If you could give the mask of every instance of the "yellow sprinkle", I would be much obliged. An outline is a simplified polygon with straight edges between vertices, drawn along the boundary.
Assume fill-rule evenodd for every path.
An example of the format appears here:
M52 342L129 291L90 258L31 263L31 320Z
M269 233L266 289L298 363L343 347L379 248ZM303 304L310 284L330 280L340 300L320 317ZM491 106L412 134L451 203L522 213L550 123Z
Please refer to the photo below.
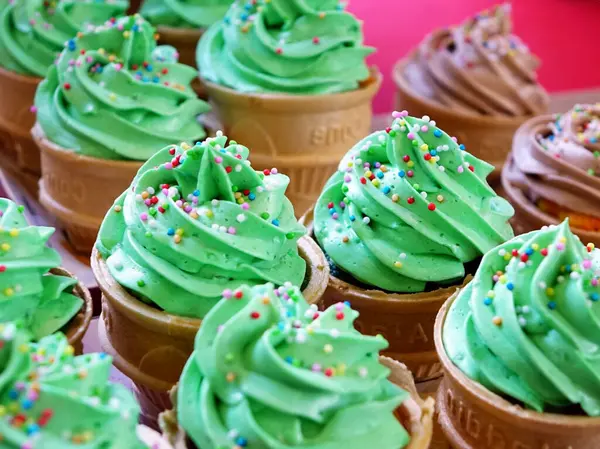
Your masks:
M432 157L429 161L430 164L434 164L437 163L438 159L437 157Z
M126 40L127 39L130 37L130 31L125 31L123 32L123 36Z
M595 247L594 243L588 243L586 247L589 252L593 251L595 248Z
M6 407L0 405L0 417L1 417L5 416L6 412Z
M372 183L375 187L379 187L380 183L381 182L377 179L374 179L372 182Z
M113 54L111 54L108 58L108 59L110 62L114 62L116 58L117 57Z
M83 433L82 437L85 442L93 441L94 435L91 431L87 431Z
M323 349L325 353L329 353L333 352L333 346L330 344L325 344Z
M5 289L4 290L4 295L9 297L14 295L14 289L9 287Z
M423 143L420 147L420 149L423 151L427 151L429 150L429 146L428 145L424 143L424 145Z
M80 379L84 379L88 376L88 372L85 370L83 369L78 372L78 376Z
M503 321L501 317L497 316L494 316L492 320L492 323L497 326L501 326Z
M183 150L185 151L190 149L191 147L188 143L184 142L183 141L180 145Z
M560 237L559 240L561 243L566 243L567 240L566 237L562 236L564 237Z
M508 261L509 260L513 257L512 256L510 253L507 253L504 255L504 259Z
M534 251L538 251L539 247L540 246L536 243L533 243L531 246L531 247Z
M398 261L394 262L394 266L397 268L402 268L403 264L401 263L403 262Z
M19 351L23 353L27 353L29 350L29 348L27 344L23 344L19 346Z
M109 98L111 101L115 101L117 97L116 94L112 93L109 94Z
M179 244L181 241L182 240L180 235L175 235L173 239L176 244Z
M237 199L241 197L242 197L242 193L240 192L235 192L234 197Z
M380 170L384 173L388 171L387 167L385 165L381 165L380 168Z
M347 367L345 364L339 364L335 370L337 374L342 376L345 375Z
M324 12L320 12L319 14L319 18L322 19L324 19L326 17L326 13ZM266 3L268 3L267 1Z
M407 162L407 167L412 168L414 165L414 161L411 160Z
M69 345L70 346L67 346L64 352L67 355L73 355L75 351L73 346Z
M20 410L20 404L17 402L13 402L9 404L8 408L9 412L14 413L12 414L19 412Z
M262 304L267 305L271 303L271 301L269 297L263 297L262 302Z
M9 235L12 237L17 237L19 234L19 230L14 228L10 230Z
M205 215L209 218L213 217L214 214L213 213L211 210L206 210L206 211Z
M438 195L437 197L437 201L441 203L442 202L444 201L444 197L442 195Z
M364 174L364 175L366 178L370 178L373 175L371 171L369 170L367 170Z
M395 194L393 194L391 198L393 202L398 202L400 199L399 195Z
M240 198L238 198L237 201L238 204L242 204L245 203L245 199L242 197Z
M229 382L230 383L235 381L236 377L235 373L231 372L229 372L228 374L227 372L226 378L227 382Z
M184 229L182 228L178 228L176 231L176 235L182 236L184 233Z
M191 218L196 219L199 217L197 213L195 212L191 212L189 215Z
M83 35L83 32L78 32L76 35L77 38L79 38L83 37L84 33Z
M99 48L101 49L98 49L98 53L101 55L105 55L105 50L103 48Z
M548 296L554 296L555 292L553 288L552 287L548 287L546 290L547 297Z
M141 194L141 195L143 199L147 199L149 197L149 193L145 191Z
M0 248L4 251L6 252L10 250L11 248L10 244L6 243L4 243L0 245Z
M499 281L503 284L506 284L507 282L507 277L506 275L502 275L499 277Z

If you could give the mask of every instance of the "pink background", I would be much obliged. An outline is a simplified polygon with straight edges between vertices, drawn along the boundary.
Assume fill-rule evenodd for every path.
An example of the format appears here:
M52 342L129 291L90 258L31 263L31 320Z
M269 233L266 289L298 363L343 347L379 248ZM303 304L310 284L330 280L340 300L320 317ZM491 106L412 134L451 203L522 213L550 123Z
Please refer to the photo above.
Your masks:
M596 47L600 33L600 0L512 0L514 30L543 62L539 74L540 82L551 92L576 89L600 87L600 58ZM380 113L392 110L394 102L394 87L390 72L395 62L418 44L424 35L439 27L458 23L479 11L490 7L500 2L491 0L350 0L348 9L364 22L366 44L375 47L377 51L371 58L371 64L377 65L385 76L384 85L375 102L375 111Z

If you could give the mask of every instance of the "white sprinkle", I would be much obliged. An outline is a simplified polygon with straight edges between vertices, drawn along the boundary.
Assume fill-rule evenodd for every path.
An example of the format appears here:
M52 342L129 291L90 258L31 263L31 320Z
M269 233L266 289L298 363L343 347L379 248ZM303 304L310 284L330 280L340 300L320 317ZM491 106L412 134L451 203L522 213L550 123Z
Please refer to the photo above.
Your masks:
M332 329L330 332L330 336L335 339L339 337L340 333L338 329Z
M363 378L367 377L368 373L368 371L366 367L360 367L358 371L358 375L362 378Z
M523 317L522 316L518 318L519 325L522 327L525 327L527 323L527 320Z
M241 172L242 168L243 168L241 164L237 164L234 169L235 169L236 172Z
M212 206L213 206L215 207L219 205L219 200L215 199L214 198L211 202Z
M404 260L404 258L405 260L407 256L406 253L402 252L404 253L400 253L399 258Z
M364 217L362 221L364 222L362 223L369 224L371 220L370 219L369 217Z
M240 223L244 222L246 220L246 216L243 214L239 214L238 216L237 214L236 220Z

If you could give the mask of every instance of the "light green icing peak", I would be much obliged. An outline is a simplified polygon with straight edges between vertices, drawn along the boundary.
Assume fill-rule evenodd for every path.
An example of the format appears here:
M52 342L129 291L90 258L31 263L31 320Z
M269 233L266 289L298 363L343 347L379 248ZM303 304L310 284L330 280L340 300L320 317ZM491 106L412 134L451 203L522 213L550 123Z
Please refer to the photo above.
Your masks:
M222 19L233 2L233 0L145 0L142 6L140 13L145 17L153 24L158 26L162 25L181 28L208 28L209 26Z
M72 278L49 274L48 270L60 266L61 260L57 251L47 246L48 239L55 232L53 228L28 225L23 214L24 208L5 198L0 198L0 320L21 320L37 340L62 328L81 310L84 301L70 293L77 281Z
M492 248L512 237L514 233L508 222L514 212L509 203L494 192L485 179L494 167L473 156L427 117L420 119L396 112L396 118L390 128L372 134L354 146L342 160L337 171L329 180L315 206L315 234L325 252L337 266L365 284L393 292L416 292L425 290L428 283L447 284L465 278L464 264L474 260Z
M44 77L48 69L62 49L65 41L69 40L78 32L103 23L112 17L117 17L123 14L129 6L129 1L123 0L55 0L51 1L37 0L0 0L0 65L6 69L26 76Z
M600 416L600 305L600 252L591 244L585 246L572 233L566 220L560 226L553 226L516 237L485 254L475 278L460 293L449 310L443 329L443 342L449 357L466 375L492 391L511 398L537 411L551 411L568 409L571 405L579 405L589 416Z
M316 1L312 0L258 0L254 1L238 1L233 4L224 19L210 28L200 40L197 50L197 60L202 78L244 92L268 92L294 94L322 94L349 91L358 88L360 82L369 78L369 71L365 59L374 50L364 46L361 24L354 16L343 10L337 0Z
M147 447L137 439L136 431L139 408L132 395L124 386L108 382L113 360L104 354L91 354L75 357L64 335L59 333L43 338L38 344L30 344L30 336L21 323L0 323L0 440L3 449L67 449L71 448L108 449L142 449Z
M205 132L198 120L199 115L209 110L209 106L197 97L190 84L197 74L190 67L177 63L177 52L171 47L157 47L154 28L140 16L136 15L109 21L105 24L66 42L59 58L37 90L35 101L38 113L37 119L48 139L62 147L89 156L107 159L124 159L145 161L157 151L173 141L193 141L205 137Z
M234 291L226 291L222 300L205 319L196 338L194 352L183 371L178 390L178 416L181 425L197 446L206 449L245 447L260 449L310 448L319 449L372 449L375 440L380 449L400 449L408 443L408 434L392 413L409 395L388 381L389 370L379 363L378 352L388 346L382 337L364 336L355 330L353 323L358 314L347 305L340 303L321 313L316 306L309 306L297 288L276 288L271 284L252 287L243 286Z
M121 195L107 215L100 230L97 246L106 259L111 275L122 285L144 300L155 304L170 314L202 318L217 302L224 288L236 288L243 284L255 285L270 281L280 286L287 280L300 287L305 277L306 263L298 254L297 241L306 231L296 220L291 202L284 195L290 179L274 169L258 172L251 168L248 148L228 140L219 131L218 136L195 145L169 146L160 151L141 168L129 189Z

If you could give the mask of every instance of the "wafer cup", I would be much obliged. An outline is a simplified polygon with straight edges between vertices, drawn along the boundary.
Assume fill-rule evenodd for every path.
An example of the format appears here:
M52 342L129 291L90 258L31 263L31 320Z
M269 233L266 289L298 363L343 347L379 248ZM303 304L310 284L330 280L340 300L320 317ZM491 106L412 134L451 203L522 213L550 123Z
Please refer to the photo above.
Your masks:
M21 75L4 69L0 66L0 166L27 188L30 193L37 196L37 182L40 176L40 157L39 150L30 135L30 130L35 120L35 115L31 111L37 86L41 82L40 78Z
M492 164L497 169L489 176L492 180L498 178L507 156L511 149L513 136L519 127L532 116L513 117L503 116L493 116L464 113L415 94L404 76L406 66L414 56L410 55L396 64L393 70L393 77L397 87L396 106L398 110L407 110L413 116L419 117L427 115L433 118L441 129L451 136L455 136L460 144L464 144L468 152L479 158Z
M395 415L410 435L410 443L402 449L428 449L432 438L433 428L434 401L431 397L423 401L417 392L412 375L405 365L386 357L380 357L380 362L390 370L389 380L410 394L410 398L404 401L399 408L395 411ZM187 437L184 429L180 427L178 423L176 410L169 410L160 414L160 424L164 437L173 445L174 449L198 449ZM175 385L170 395L175 403L177 389ZM375 444L377 436L373 435Z
M171 315L139 300L118 284L110 274L107 265L95 248L91 260L92 269L102 292L102 318L99 323L99 337L103 350L113 356L115 366L134 381L136 393L142 409L142 417L147 424L156 427L156 418L161 411L171 408L168 392L178 380L185 364L193 350L195 337L202 320ZM318 303L326 287L329 270L324 255L316 243L310 237L303 237L298 242L299 253L306 263L305 287L302 292L308 303Z
M40 202L51 214L57 218L68 239L76 251L89 254L93 248L100 225L107 211L113 206L114 200L126 190L142 164L138 161L116 161L87 157L62 148L46 139L40 125L36 124L32 130L32 134L42 153L42 178L40 184Z
M74 349L77 355L83 354L83 338L91 322L93 311L93 304L90 292L79 280L73 288L72 294L83 300L83 304L78 314L73 317L61 331L65 334L69 343ZM55 275L76 278L71 273L63 268L54 268L49 271Z
M452 363L445 350L442 338L443 325L451 305L458 293L451 297L440 311L435 324L435 343L445 374L437 396L437 405L439 416L439 422L452 447L458 449L504 448L509 449L596 449L600 447L600 418L593 418L585 416L571 416L536 412L525 409L489 391L478 383L471 380Z
M370 132L372 115L371 101L381 85L381 74L373 69L371 77L356 90L337 94L319 95L256 94L240 92L203 80L214 110L224 127L224 132L232 139L252 148L252 162L254 167L261 170L275 168L289 176L291 181L286 193L294 205L297 216L301 216L315 201L326 181L337 168L340 160L354 144Z
M464 286L472 276L467 276L461 285L438 289L430 292L414 293L392 293L374 289L366 289L349 283L336 277L330 272L328 286L322 298L322 306L326 308L340 302L348 301L353 309L359 312L359 316L355 322L355 327L362 333L368 335L383 335L390 345L382 354L405 364L413 374L416 382L420 383L439 378L443 373L435 349L433 338L433 331L436 315L444 303L458 288ZM313 209L311 208L299 221L306 226L310 236L313 234Z

